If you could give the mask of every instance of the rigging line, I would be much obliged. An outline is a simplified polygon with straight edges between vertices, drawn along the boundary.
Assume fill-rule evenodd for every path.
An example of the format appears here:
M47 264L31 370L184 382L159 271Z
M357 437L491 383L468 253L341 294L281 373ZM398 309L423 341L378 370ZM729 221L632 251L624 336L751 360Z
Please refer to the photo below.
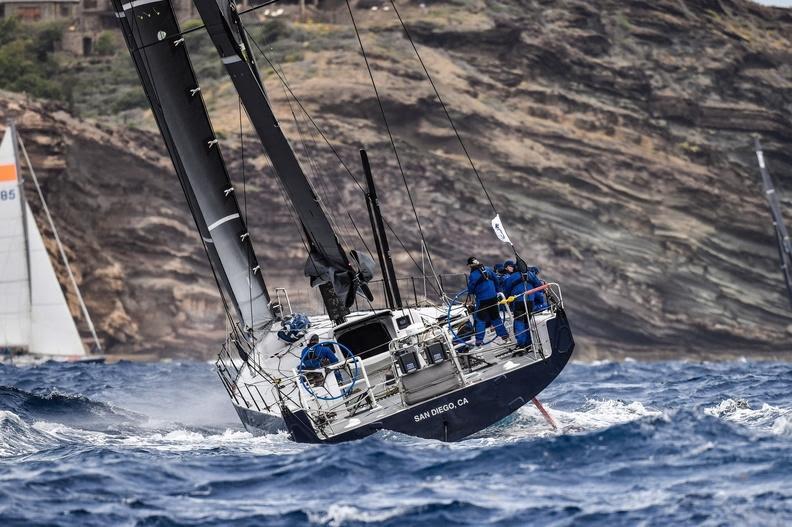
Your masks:
M398 235L389 223L385 222L385 225L390 231L394 236L399 244L418 270L421 270L421 267L406 247ZM430 286L436 294L442 298L447 298L443 290L438 291L433 283L429 283Z
M308 242L305 237L306 234L304 229L300 228L301 223L294 208L294 206L289 200L284 187L279 178L275 177L277 186L286 205L287 211L293 223L297 228L300 238L300 240L305 250L308 255L309 261L313 262L312 254ZM319 272L314 264L314 271ZM266 159L269 159L268 155Z
M307 143L303 137L302 127L292 104L292 98L298 106L300 111L312 122L314 128L318 129L318 126L312 121L310 116L290 87L285 71L282 65L273 59L272 62L265 54L265 58L272 68L278 77L286 99L295 122L300 140L311 168L313 172L314 178L318 178L322 187L325 202L329 202L329 193L326 183L323 178L319 177L320 172L313 157L310 152ZM332 216L329 216L330 221L334 223L335 227L340 231L339 227ZM336 152L336 156L345 168L344 163ZM271 52L273 47L270 47ZM326 142L330 143L325 139Z
M397 8L394 0L390 0L393 9L410 43L427 78L430 83L437 98L440 103L452 129L479 183L482 188L493 211L497 216L498 212L489 194L466 146L454 122L446 105L437 88L435 83L430 74Z
M249 39L258 50L260 54L264 57L268 64L281 81L282 83L289 91L293 96L293 93L289 87L287 82L283 78L277 67L269 58L264 52L255 39L245 27L241 25L241 28L249 38ZM278 171L274 164L268 159L272 168L276 175L276 179L280 179L277 176ZM308 227L300 221L297 221L297 225L301 225L303 229L308 229ZM316 199L319 200L319 196L315 195ZM286 198L287 205L289 201L288 198ZM308 251L309 257L312 252ZM310 245L310 244L306 246L306 250ZM332 223L332 219L328 219ZM286 101L289 101L288 96ZM328 218L331 217L327 214ZM301 108L303 106L300 104ZM266 148L265 153L266 155Z
M69 278L74 288L82 312L87 323L96 347L99 352L103 351L100 343L93 323L82 295L80 291L75 277L71 269L70 263L56 228L48 206L45 199L23 141L21 136L17 135L16 137L24 157L33 182L41 202L42 206L51 229ZM25 217L22 221L27 221Z
M365 191L360 183L343 160L337 150L332 144L302 103L301 101L293 91L282 67L278 68L278 63L269 57L264 51L254 36L248 31L246 27L242 26L242 29L275 74L287 94L286 98L298 128L298 132L302 136L298 119L292 107L291 102L292 99L330 149L339 162L361 191L365 196ZM332 216L327 215L337 230L342 242L348 245L342 231L337 223ZM309 157L309 161L312 161L310 154L305 154ZM320 182L324 184L324 180L320 178ZM306 147L304 140L303 142L304 147Z
M314 128L332 152L346 172L352 179L364 196L368 193L354 174L343 160L337 150L317 123L301 102L300 98L295 94L286 80L282 77L273 63L260 46L254 36L244 26L242 27L251 42L275 73L279 80L291 95L301 110L309 120ZM416 260L398 237L387 219L383 218L384 223L397 239L402 249L409 257L418 271L422 267L418 265ZM447 298L444 292L442 296Z
M239 131L242 169L243 191L243 214L246 230L248 234L247 240L248 244L248 249L247 253L248 259L248 277L249 293L250 317L251 323L254 319L253 312L252 280L253 281L251 265L252 265L251 256L253 249L252 241L249 232L247 208L245 157L242 115L242 106L241 97L238 97ZM252 326L249 332L255 346L255 337Z
M349 0L345 1L351 20L364 60L375 94L382 117L399 169L414 215L420 236L425 245L430 268L441 291L443 289L435 270L429 249L414 202L398 152L384 109L373 75L352 10Z
M347 173L354 179L360 189L364 189L347 165L343 160L337 150L329 140L310 114L307 111L301 101L292 90L288 82L282 76L268 56L261 48L256 40L244 26L243 28L249 39L254 45L278 77L283 86L286 88L300 108L305 114L324 141L326 143Z
M326 179L322 174L310 143L318 144L314 134L316 126L312 127L308 126L305 132L303 130L302 120L297 115L305 115L310 121L310 116L305 108L300 105L296 113L291 101L293 99L299 103L295 95L288 90L289 82L282 64L275 62L275 64L279 68L282 79L281 85L284 90L289 107L295 122L301 142L310 166L312 170L314 179L319 181L319 185L323 195L324 203L329 204L331 195ZM347 240L344 231L350 234L351 230L346 225L342 230L342 223L335 218L335 215L330 215L329 217L344 244L351 248L352 246ZM342 193L340 189L336 189L336 201L341 202Z
M295 111L291 101L291 97L286 89L286 85L281 83L284 93L287 102L294 121L300 143L302 147L314 180L318 179L320 184L319 186L322 197L316 196L323 208L328 209L327 204L330 203L330 194L325 181L319 174L321 174L308 147L308 143L305 139L300 121ZM338 235L342 244L349 246L340 225L336 220L334 215L328 214L327 216ZM287 81L285 72L280 64L275 62L276 67L280 65L280 75Z
M310 245L306 238L306 233L301 221L299 219L294 208L294 204L288 199L284 186L279 177L277 177L277 172L269 156L269 154L265 148L264 153L267 163L274 173L274 180L286 206L287 211L299 235L300 240L309 258L309 261L313 261L311 254ZM262 170L262 178L264 173ZM317 272L319 271L315 268Z
M372 259L372 260L376 260L373 255L362 235L355 222L350 212L347 213L347 214L359 238L367 252Z

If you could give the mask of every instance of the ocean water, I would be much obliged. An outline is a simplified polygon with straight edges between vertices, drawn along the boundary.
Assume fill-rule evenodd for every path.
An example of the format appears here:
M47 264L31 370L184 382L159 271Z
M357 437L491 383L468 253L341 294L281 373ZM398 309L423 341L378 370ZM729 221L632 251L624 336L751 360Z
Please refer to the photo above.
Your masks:
M465 441L450 445L386 432L342 445L301 445L290 442L282 431L254 437L243 430L210 364L201 363L45 365L27 368L0 366L0 525L138 525L142 526L209 525L325 525L329 526L410 525L659 525L792 525L792 363L738 361L721 363L676 362L571 364L541 398L562 429L553 433L533 407L525 407L506 420Z

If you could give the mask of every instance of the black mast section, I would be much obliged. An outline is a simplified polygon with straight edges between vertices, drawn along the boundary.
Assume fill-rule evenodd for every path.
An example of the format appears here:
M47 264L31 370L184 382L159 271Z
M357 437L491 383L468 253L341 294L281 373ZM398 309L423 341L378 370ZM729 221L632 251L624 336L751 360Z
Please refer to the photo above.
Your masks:
M366 151L361 149L360 154L367 184L367 205L377 252L382 272L388 306L392 309L402 309L403 306L394 269L387 237L369 161Z
M136 0L126 3L119 0L111 0L123 34L160 131L164 139L210 261L222 289L231 300L237 315L248 329L262 329L274 320L269 307L269 296L217 141L207 114L185 45L170 2L166 0Z
M777 241L780 260L780 267L783 273L791 306L792 306L792 244L790 244L790 238L782 217L780 203L777 193L767 169L760 141L757 137L755 140L755 148L763 184L763 188L770 207L771 215Z
M332 319L339 321L348 313L348 309L354 302L357 289L371 275L370 270L362 269L362 262L358 261L360 274L352 265L314 191L303 171L271 108L250 51L246 45L245 31L239 19L235 2L226 0L194 0L195 5L240 97L242 102L259 137L272 162L276 175L295 209L308 240L310 253L305 268L305 273L311 280L311 285L320 287L328 313Z

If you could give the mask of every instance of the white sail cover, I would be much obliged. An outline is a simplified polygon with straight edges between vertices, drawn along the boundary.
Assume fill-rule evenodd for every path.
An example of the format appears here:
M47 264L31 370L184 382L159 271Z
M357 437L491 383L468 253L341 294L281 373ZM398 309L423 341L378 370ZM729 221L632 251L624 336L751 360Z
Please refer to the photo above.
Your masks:
M85 350L31 211L21 200L17 165L10 130L7 130L0 148L0 223L0 300L0 346L25 347L31 353L43 355L79 356L85 354ZM22 222L23 210L27 226L27 244ZM29 276L26 250L29 255Z

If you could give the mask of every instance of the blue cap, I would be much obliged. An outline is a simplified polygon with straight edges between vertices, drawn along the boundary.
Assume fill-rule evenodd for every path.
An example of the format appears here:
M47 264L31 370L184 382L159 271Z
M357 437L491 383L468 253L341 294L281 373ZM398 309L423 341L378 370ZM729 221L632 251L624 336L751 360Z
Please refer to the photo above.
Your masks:
M505 267L510 266L514 267L515 266L515 262L511 260L508 260L504 262L503 266Z
M500 263L496 263L498 264L495 264L494 269L496 271L501 271L504 269L504 265Z

